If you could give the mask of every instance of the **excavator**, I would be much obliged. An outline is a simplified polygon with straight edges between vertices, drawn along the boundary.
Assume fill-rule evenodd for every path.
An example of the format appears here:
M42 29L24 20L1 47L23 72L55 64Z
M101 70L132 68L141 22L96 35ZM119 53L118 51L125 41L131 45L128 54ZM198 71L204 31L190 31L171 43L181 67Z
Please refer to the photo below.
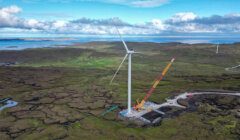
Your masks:
M155 81L153 85L142 100L141 101L140 103L138 100L136 101L137 103L138 104L134 105L134 109L138 111L140 111L144 109L144 105L145 103L151 95L155 89L156 87L164 77L168 71L175 59L176 58L172 58L170 62L164 69L157 79Z

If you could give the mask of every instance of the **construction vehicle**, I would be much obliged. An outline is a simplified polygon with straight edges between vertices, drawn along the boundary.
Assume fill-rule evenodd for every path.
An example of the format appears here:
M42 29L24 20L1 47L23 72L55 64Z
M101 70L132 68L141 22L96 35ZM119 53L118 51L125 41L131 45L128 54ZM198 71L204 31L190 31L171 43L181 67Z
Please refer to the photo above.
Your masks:
M176 58L172 58L172 59L169 64L165 67L163 71L160 75L155 81L153 85L142 100L140 103L138 100L136 101L137 103L134 107L135 110L139 111L145 108L143 108L143 107L145 103L151 95L155 89L156 87L160 82L166 74L171 66L175 59Z

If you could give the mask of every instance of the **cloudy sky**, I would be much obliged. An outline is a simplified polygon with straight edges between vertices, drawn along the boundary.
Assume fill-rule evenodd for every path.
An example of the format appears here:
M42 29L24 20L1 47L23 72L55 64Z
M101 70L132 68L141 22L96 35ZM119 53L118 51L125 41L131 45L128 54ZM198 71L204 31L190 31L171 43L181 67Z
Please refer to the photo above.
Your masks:
M0 35L13 36L18 35L26 36L37 35L41 36L50 35L54 36L55 35L106 35L117 34L114 25L118 27L122 34L135 35L204 35L229 35L235 36L240 34L240 0L0 0Z

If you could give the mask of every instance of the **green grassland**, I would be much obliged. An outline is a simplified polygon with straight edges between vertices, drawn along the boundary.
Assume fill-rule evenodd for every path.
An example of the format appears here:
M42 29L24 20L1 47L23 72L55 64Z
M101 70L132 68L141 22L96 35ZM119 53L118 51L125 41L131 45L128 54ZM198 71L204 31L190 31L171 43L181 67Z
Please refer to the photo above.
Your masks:
M20 103L17 107L4 110L0 115L0 137L4 139L71 139L104 139L136 139L191 140L195 139L212 140L238 139L240 132L240 120L231 114L220 116L209 116L205 113L199 111L184 113L175 117L162 120L161 125L152 127L140 127L124 122L116 117L119 109L104 116L99 115L107 108L112 105L117 105L121 108L126 108L127 94L127 63L125 62L123 66L112 85L109 85L111 78L125 54L124 49L121 42L92 42L75 46L69 46L65 48L51 48L31 49L19 51L0 51L0 62L17 62L16 66L8 67L0 67L0 97L11 97ZM133 54L132 83L133 89L132 93L133 103L137 98L142 99L157 77L173 57L176 59L163 81L158 86L149 100L159 103L164 102L165 98L173 96L183 92L198 90L223 90L240 91L240 69L226 71L225 68L238 65L240 61L240 44L221 44L219 50L219 54L215 53L216 47L211 44L199 44L193 45L177 43L140 43L128 42L128 47L143 54ZM206 111L211 113L211 109Z

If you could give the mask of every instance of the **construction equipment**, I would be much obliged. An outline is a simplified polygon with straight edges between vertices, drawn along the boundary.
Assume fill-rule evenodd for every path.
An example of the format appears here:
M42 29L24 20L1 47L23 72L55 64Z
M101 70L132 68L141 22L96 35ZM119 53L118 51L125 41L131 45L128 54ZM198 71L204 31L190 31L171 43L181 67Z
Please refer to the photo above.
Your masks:
M175 59L176 58L172 58L171 62L168 64L160 75L155 81L153 85L147 93L146 95L140 103L139 103L137 99L137 103L134 107L134 109L139 111L139 110L143 109L143 107L145 103L151 95L155 89L156 87L166 74L171 66Z

